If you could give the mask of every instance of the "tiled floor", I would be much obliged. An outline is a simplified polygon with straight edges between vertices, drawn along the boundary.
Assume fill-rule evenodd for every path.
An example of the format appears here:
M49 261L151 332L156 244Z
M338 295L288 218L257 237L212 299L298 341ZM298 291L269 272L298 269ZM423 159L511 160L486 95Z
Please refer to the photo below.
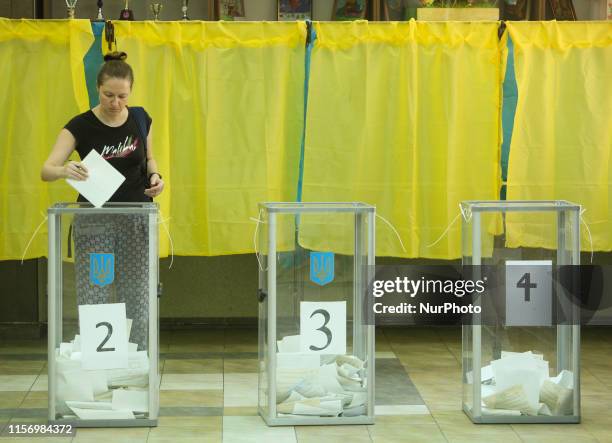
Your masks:
M157 428L107 429L79 429L75 438L21 438L0 437L0 441L37 442L173 442L339 442L346 443L375 442L542 442L612 442L612 329L582 329L582 423L577 425L473 425L460 410L461 394L461 334L458 328L420 328L398 329L388 328L377 330L376 424L372 426L267 427L256 412L257 394L257 339L255 331L242 329L230 330L162 332L161 359L163 374L161 383L159 424ZM11 423L45 423L47 402L46 341L2 340L0 344L0 429ZM523 338L522 346L529 346L528 339ZM541 348L542 342L532 345Z

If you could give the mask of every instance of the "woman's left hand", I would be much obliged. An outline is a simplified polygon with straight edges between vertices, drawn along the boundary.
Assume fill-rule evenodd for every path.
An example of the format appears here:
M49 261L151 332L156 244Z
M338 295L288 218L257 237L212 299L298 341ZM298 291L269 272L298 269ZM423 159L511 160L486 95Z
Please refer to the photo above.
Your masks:
M163 191L164 187L164 183L158 174L152 174L150 180L150 187L145 190L145 195L153 198L159 195Z

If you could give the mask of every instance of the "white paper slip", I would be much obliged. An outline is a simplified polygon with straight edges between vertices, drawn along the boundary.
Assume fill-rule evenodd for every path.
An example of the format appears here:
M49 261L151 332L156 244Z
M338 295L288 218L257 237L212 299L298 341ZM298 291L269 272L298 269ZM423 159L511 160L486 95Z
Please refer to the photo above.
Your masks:
M319 402L319 404L314 406L304 402L297 402L294 407L293 414L300 415L338 416L342 411L342 407L340 399L335 401L327 402Z
M494 374L496 393L500 393L511 388L518 387L523 388L525 396L529 403L531 410L537 413L539 401L540 391L543 381L548 378L549 372L548 361L540 360L529 354L518 354L498 360L493 360L491 364ZM504 409L517 409L501 406L497 406L497 408Z
M73 347L72 343L60 343L59 354L67 358L70 358L71 352L72 354Z
M126 178L119 172L95 150L91 150L89 154L80 162L87 167L89 177L84 181L79 181L70 179L65 180L84 197L96 207L100 207L104 205L116 191Z
M543 355L541 354L536 354L531 351L521 352L502 351L504 350L501 351L501 357L502 359L516 356L526 356L524 355L531 356L538 360L543 360Z
M112 404L109 402L94 402L70 401L66 401L67 406L71 408L84 409L107 410L112 410Z
M302 368L304 369L319 368L320 364L320 355L309 353L289 352L285 353L280 351L277 355L277 368L295 368L297 369Z
M126 410L106 410L84 409L72 407L72 411L81 419L88 420L115 419L135 419L134 415L132 411Z
M278 353L296 353L300 351L300 335L293 335L291 336L286 336L281 339L283 340L277 340Z
M131 329L133 321L132 319L128 318L127 321L127 335L129 341L131 334Z
M80 335L77 334L73 340L71 342L73 345L72 352L79 352L81 351L80 347L81 343Z
M322 366L319 370L318 379L318 383L326 389L326 391L334 393L343 393L344 391L342 385L338 382L337 369L337 365L334 363Z
M104 370L83 370L83 376L88 378L93 388L94 396L104 393L108 391L108 385L106 373Z
M59 364L57 372L57 399L60 401L72 400L70 401L83 401L90 402L94 401L94 397L93 388L90 380L85 375L85 370L71 368L69 365Z
M481 368L481 382L484 382L492 379L494 375L493 370L491 365L488 365ZM473 384L473 373L474 372L470 371L466 373L466 377L469 384Z
M130 410L136 412L149 412L148 399L148 391L127 390L123 390L113 390L112 407L115 410Z
M550 379L552 382L564 387L568 389L573 389L573 373L570 371L566 370L562 370L559 374L559 375L555 377L551 377Z

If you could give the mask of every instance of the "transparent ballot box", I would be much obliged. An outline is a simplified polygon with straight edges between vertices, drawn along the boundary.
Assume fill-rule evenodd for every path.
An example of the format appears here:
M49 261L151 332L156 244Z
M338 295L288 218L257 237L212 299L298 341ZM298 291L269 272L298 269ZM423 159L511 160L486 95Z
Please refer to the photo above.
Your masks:
M156 426L159 408L158 273L158 206L154 203L117 203L94 209L89 203L59 203L48 209L49 254L48 252L48 416L50 423L87 427Z
M259 298L259 380L258 411L268 425L372 424L374 420L374 326L368 325L363 315L367 286L367 265L374 265L374 247L375 207L359 203L262 203L260 207L258 230Z
M576 423L580 421L580 340L579 305L570 302L557 276L562 269L576 269L580 261L580 206L566 201L468 201L462 203L462 262L473 271L472 277L487 282L487 290L474 300L474 305L481 308L462 329L462 344L463 410L474 423Z

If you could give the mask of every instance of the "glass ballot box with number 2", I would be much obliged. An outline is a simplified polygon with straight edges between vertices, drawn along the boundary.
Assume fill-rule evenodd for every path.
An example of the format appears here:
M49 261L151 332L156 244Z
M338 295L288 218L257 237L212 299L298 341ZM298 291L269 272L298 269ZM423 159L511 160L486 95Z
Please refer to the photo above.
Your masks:
M485 281L488 289L474 301L483 310L472 317L471 324L463 325L463 410L474 423L576 423L580 421L580 319L579 292L570 292L577 286L567 285L567 275L574 275L580 263L580 206L566 201L468 201L461 204L463 265L472 270L473 278Z
M367 265L374 265L375 207L359 203L262 203L260 207L257 234L259 277L259 383L258 408L260 414L268 425L372 424L374 420L374 328L363 319L363 309L367 285Z
M48 257L48 418L51 423L85 427L156 426L159 408L158 319L158 206L153 203L118 203L96 208L87 203L61 203L48 209L49 252Z

